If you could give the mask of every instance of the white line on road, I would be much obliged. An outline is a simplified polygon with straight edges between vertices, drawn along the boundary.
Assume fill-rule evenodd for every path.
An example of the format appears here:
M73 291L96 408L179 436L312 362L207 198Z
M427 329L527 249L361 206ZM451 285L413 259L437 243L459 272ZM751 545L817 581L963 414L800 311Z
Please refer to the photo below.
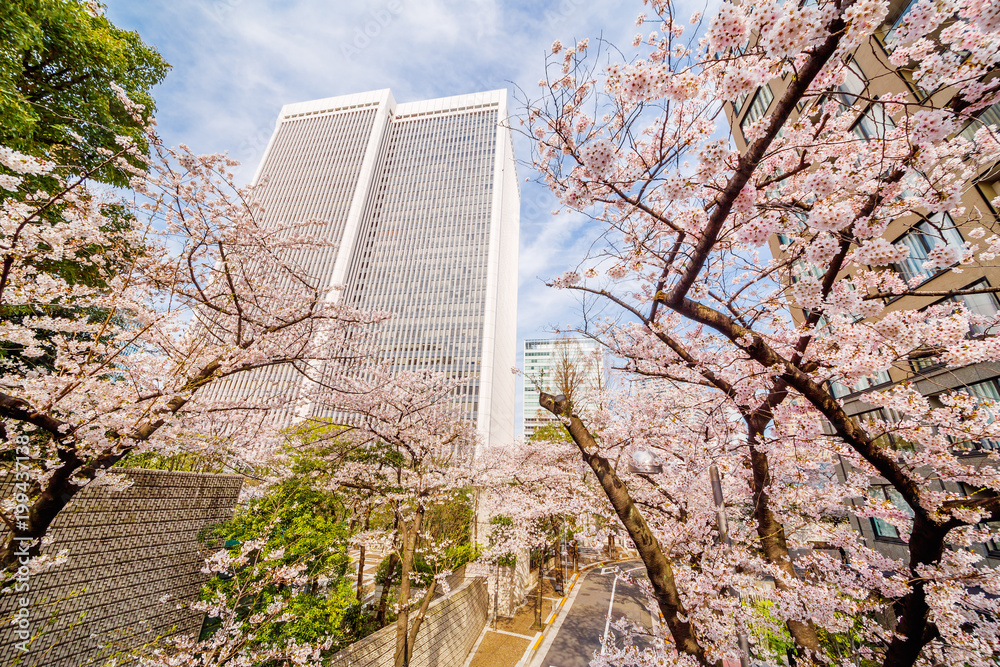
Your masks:
M618 576L616 575L614 580L610 598L609 606L605 629L602 641L602 646L601 655L606 654L606 644L610 628L610 624L613 607Z

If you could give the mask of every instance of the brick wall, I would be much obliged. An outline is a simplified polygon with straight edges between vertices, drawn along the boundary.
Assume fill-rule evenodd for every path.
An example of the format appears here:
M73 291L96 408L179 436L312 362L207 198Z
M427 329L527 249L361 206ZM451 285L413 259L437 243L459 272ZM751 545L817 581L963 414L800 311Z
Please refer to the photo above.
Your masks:
M54 555L67 548L70 560L30 579L31 625L35 634L41 633L26 654L16 650L14 630L9 621L15 608L14 596L0 596L0 663L40 667L78 667L103 656L101 646L112 641L130 649L157 635L198 632L203 616L157 601L168 593L176 600L193 600L208 577L199 571L205 562L196 536L201 529L230 518L242 484L241 476L130 469L121 471L134 483L126 491L116 491L108 486L86 486L57 517L48 534L53 540L41 553ZM0 497L10 497L9 477L0 479Z
M415 643L411 667L452 667L462 665L485 625L487 618L487 589L485 580L481 578L468 579L448 595L431 602ZM396 633L394 625L382 629L334 655L329 662L331 667L392 667L394 660Z

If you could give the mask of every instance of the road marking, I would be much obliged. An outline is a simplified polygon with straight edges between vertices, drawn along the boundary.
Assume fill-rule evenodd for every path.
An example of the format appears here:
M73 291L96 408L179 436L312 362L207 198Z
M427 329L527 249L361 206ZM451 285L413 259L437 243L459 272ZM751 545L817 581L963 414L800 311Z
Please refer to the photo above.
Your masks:
M586 575L586 571L578 574L575 578L582 585L576 587L568 598L565 605L561 609L560 613L545 636L542 644L537 651L527 650L515 667L544 667L546 658L553 657L549 655L553 644L575 601L582 589L583 579Z
M604 634L602 640L602 646L601 655L606 654L606 644L610 629L610 624L618 576L616 575L614 580L612 589Z

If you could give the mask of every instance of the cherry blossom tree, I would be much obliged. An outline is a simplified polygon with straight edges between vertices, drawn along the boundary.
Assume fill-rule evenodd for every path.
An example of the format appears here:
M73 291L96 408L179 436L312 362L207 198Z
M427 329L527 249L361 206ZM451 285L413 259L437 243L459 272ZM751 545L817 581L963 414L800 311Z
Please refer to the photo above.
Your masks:
M918 360L954 368L997 360L997 339L988 333L996 318L972 313L961 299L998 288L931 289L892 270L910 251L882 236L891 222L906 215L927 217L927 233L937 239L922 268L937 273L993 265L1000 243L994 221L963 206L961 195L967 184L1000 158L997 128L984 125L976 115L1000 99L994 71L1000 58L1000 14L990 2L917 2L894 32L890 66L902 69L927 95L843 92L855 49L885 37L888 3L880 0L723 4L703 35L689 37L671 2L649 1L651 34L635 36L636 58L602 64L587 40L570 47L554 43L539 101L529 101L524 123L536 145L535 165L564 208L589 216L605 243L553 286L597 296L619 308L620 318L587 324L635 372L705 396L705 428L649 439L668 454L681 453L692 490L701 484L699 511L660 478L631 478L607 448L634 436L616 436L614 423L574 415L565 401L543 394L541 404L560 416L639 550L678 655L663 651L646 658L704 665L738 653L737 635L777 617L803 662L833 661L831 636L859 632L863 659L885 665L990 664L998 648L996 572L965 546L991 539L990 521L1000 520L996 455L987 450L971 465L956 454L998 434L997 406L961 391L945 391L932 402L907 383L868 393L863 401L899 413L898 419L853 420L835 390ZM711 462L728 478L726 492L747 522L729 527L733 544L710 565L678 555L661 514L688 512L696 554L711 552L710 497L704 493ZM895 561L867 547L845 522L823 521L846 511L896 525L909 554ZM733 149L726 114L764 83L781 77L787 85L765 114L745 128L746 150ZM753 615L725 591L743 589L766 598L768 613ZM851 129L861 113L872 113L879 131L863 137ZM819 526L830 552L796 534L805 526ZM951 243L948 220L961 220L970 242ZM898 507L868 488L879 479L901 500ZM762 247L774 234L781 234L781 252L773 258ZM619 408L647 418L643 401L628 401ZM872 620L886 611L896 620L891 630ZM668 493L654 504L649 486ZM746 483L742 493L731 489L734 476ZM669 426L672 407L655 422ZM773 582L769 593L753 582Z
M614 515L606 499L586 473L571 442L554 432L552 437L534 437L527 441L488 448L476 463L481 499L480 509L484 517L505 516L504 527L493 532L483 555L485 560L491 562L532 549L549 549L565 520L571 527L585 528L596 520L609 519Z
M342 427L331 434L337 443L329 455L334 472L329 483L343 489L352 489L375 498L392 507L394 525L366 538L378 541L389 551L387 589L396 566L401 569L397 603L395 664L399 667L410 664L416 639L431 600L453 568L464 558L448 549L455 546L446 536L434 536L425 523L429 512L452 501L476 483L477 475L472 465L477 436L473 426L461 418L451 398L458 381L430 372L394 372L389 364L369 365L354 373L334 374L338 386L324 387L330 372L315 378L318 411L347 416ZM417 572L415 559L419 558L431 569L430 577ZM313 423L321 434L327 431L322 419L302 425L306 432ZM323 442L323 436L312 439L314 444ZM414 583L423 584L422 590L415 590Z
M386 316L359 312L336 303L335 293L302 267L311 249L325 244L312 222L263 225L253 188L236 188L229 169L236 163L222 155L197 156L186 148L168 149L147 126L148 156L130 138L120 137L118 151L98 148L105 160L82 172L2 148L0 231L0 321L0 409L5 447L14 457L15 498L6 500L0 514L8 528L1 551L3 566L11 573L23 558L37 556L42 538L62 508L87 484L108 482L107 470L128 455L148 452L219 451L246 459L276 440L288 417L288 389L301 373L367 354L365 329ZM89 187L89 175L110 165L132 174L132 199ZM142 110L119 90L118 103L140 123ZM251 390L229 391L219 385L247 376ZM46 270L54 264L80 266L80 272ZM277 373L285 383L269 382Z

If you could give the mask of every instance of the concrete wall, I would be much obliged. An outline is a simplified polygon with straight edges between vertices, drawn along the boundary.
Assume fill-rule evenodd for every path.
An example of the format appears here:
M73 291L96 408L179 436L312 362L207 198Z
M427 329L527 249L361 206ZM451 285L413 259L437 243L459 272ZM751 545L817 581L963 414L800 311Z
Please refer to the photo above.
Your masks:
M208 577L200 572L205 562L196 536L201 529L230 518L242 484L241 476L131 469L120 471L134 483L122 492L106 486L86 486L59 515L48 533L52 540L41 553L54 555L65 549L69 551L69 561L30 577L30 624L36 637L27 653L19 652L10 619L18 596L0 596L0 664L46 667L74 667L94 663L102 654L101 646L113 642L130 649L160 634L199 632L203 615L176 608L176 603L159 603L159 599L168 593L176 600L193 600ZM0 497L10 497L10 476L0 479Z
M498 567L478 562L466 565L466 576L483 578L487 581L488 595L488 617L511 617L524 602L526 594L538 583L537 570L530 570L530 553L526 549L517 556L515 566L502 566Z
M468 579L448 595L431 602L425 619L418 633L411 662L411 667L449 667L462 665L486 623L488 600L485 580L481 578ZM394 625L385 628L335 654L330 660L329 665L339 667L391 667L394 663L396 630Z

